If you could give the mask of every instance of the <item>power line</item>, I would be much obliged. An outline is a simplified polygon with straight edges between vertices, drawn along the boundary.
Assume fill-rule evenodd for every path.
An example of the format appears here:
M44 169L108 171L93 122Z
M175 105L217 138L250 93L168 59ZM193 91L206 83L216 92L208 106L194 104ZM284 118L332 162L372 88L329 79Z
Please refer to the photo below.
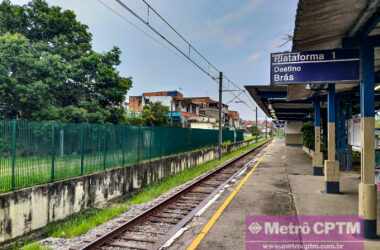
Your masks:
M149 27L153 32L164 40L170 45L174 48L188 60L196 67L212 79L216 81L217 77L215 77L200 65L196 62L188 55L167 38L155 28L150 24L149 19L145 20L139 15L120 0L115 0L116 2L133 15L139 20ZM150 7L149 7L152 11L155 10ZM194 46L192 46L188 48L192 48Z
M195 52L210 66L214 69L214 70L219 72L220 70L217 68L204 56L194 47L192 46L190 42L171 25L167 20L150 5L146 0L142 0L146 5L148 8L148 12L149 14L149 9L151 10L173 31L189 46L189 50L193 50Z
M124 16L118 12L113 8L108 5L102 0L97 0L100 4L116 15L139 31L143 33L146 36L151 39L155 42L168 50L176 55L180 57L182 57L182 56L162 42L154 37L154 36L150 34L128 19Z
M243 92L248 98L253 105L253 106L257 106L248 95L246 91L247 90L245 90L241 88L240 87L239 85L235 83L226 76L225 75L225 79L236 88ZM239 97L236 97L236 94L235 97L237 98Z
M179 56L183 56L197 68L213 80L216 81L219 79L212 74L216 72L209 72L210 68L218 72L222 72L214 65L202 54L178 31L157 11L145 0L140 0L146 5L147 11L147 15L145 19L129 7L121 0L115 0L122 8L126 10L134 16L145 25L158 36L171 46L175 50L175 54ZM177 46L164 35L153 26L150 21L150 15L151 11L153 13L163 22L187 45L188 50L189 51L185 52ZM100 3L119 16L149 37L155 41L158 42L154 37L143 30L135 24L130 21L110 7L105 4L102 0L98 0ZM235 83L226 76L224 76L224 79L244 94L249 100L253 106L257 106L251 99L246 92L246 90L242 89L239 85ZM240 98L241 94L237 95L233 92L229 93L234 96L232 100L238 100L252 110L254 110L245 101ZM206 64L209 68L206 68L201 65L192 58L192 53L199 56ZM163 44L159 42L161 45Z
M195 52L203 59L214 69L217 71L221 71L211 63L197 50L193 47L192 46L188 40L187 40L164 18L147 3L146 0L142 0L148 7L149 8L153 10L159 17L159 18L167 24L184 42L188 44L191 49L192 47ZM240 88L240 86L239 86L231 80L225 75L224 74L224 79L225 79L229 82L235 87L239 89L241 91L246 94L246 92L245 90ZM238 95L233 94L235 93L230 93L235 96L234 97L235 99L239 99L240 94ZM251 100L250 97L249 100Z
M172 52L178 56L181 57L181 55L171 49L147 32L131 21L111 7L101 0L97 0L99 3L112 12L116 15L118 16L148 37L154 41ZM190 44L189 46L203 59L208 63L208 65L212 67L215 71L219 71L216 67L209 62L199 51ZM169 25L173 31L181 37L181 39L187 43L189 43L186 39L169 24L164 18L160 16L165 23ZM240 98L232 93L232 95L234 95L233 99L226 104L229 104L233 102L233 101L238 99L238 100L242 101ZM244 91L239 88L240 92L239 97ZM245 102L240 102L246 105L249 105ZM154 9L152 10L159 15ZM228 81L231 81L228 79L227 77Z

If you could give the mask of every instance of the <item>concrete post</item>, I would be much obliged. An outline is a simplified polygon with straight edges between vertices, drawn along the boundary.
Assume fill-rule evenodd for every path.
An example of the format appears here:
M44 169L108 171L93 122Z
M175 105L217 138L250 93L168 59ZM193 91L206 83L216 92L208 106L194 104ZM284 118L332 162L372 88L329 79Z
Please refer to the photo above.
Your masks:
M315 146L313 158L313 175L316 176L323 176L323 154L321 151L321 118L320 101L319 97L315 97L313 101L314 107L314 119L315 139Z
M375 238L377 234L376 225L377 227L377 195L374 172L375 172L375 159L374 138L375 116L374 107L374 50L372 46L364 43L360 48L361 60L361 72L360 95L361 121L361 182L359 185L359 217L363 220L364 228L364 236L367 238Z
M336 117L335 110L336 106L335 99L335 84L329 84L328 95L328 159L324 163L324 168L326 187L326 193L335 194L340 192L339 181L340 170L339 167L339 163L336 159L336 142L335 133L336 135L335 127L336 129L335 122L335 115Z

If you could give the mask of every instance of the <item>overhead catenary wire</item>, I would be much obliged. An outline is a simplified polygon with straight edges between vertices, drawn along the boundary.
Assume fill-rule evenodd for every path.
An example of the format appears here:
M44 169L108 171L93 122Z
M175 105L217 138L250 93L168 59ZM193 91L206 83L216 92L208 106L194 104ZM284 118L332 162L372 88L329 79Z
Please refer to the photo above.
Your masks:
M241 89L239 85L235 83L226 76L225 75L225 79L236 88L240 90L242 93L246 95L246 98L247 96L249 101L250 99L250 102L254 105L252 106L257 106L248 95L246 91L247 90ZM242 100L240 98L233 94L235 98Z
M173 31L186 43L188 44L189 48L189 50L193 50L194 51L204 60L208 63L208 65L212 67L215 71L219 72L220 70L216 67L204 56L194 47L192 45L188 40L171 25L167 20L150 5L146 0L142 0L146 5L148 7L148 11L149 9L151 10Z
M108 5L102 0L97 0L100 4L113 13L132 26L136 29L141 32L146 36L161 46L165 48L176 55L180 57L182 56L175 51L170 48L165 44L156 38L151 34L150 34L134 23L121 14L116 10Z
M202 72L216 82L218 81L218 76L216 76L212 73L217 73L222 72L214 65L201 53L178 31L157 11L145 0L140 0L145 4L147 8L147 15L145 19L121 0L115 0L122 8L126 10L130 13L141 22L147 26L151 31L165 41L169 45L174 49L173 52L178 56L183 56L191 63ZM151 13L153 13L163 22L187 45L188 51L186 52L180 48L166 36L153 26L151 22ZM223 76L225 80L241 92L241 93L236 95L232 90L230 93L234 98L230 101L236 100L245 105L252 111L256 110L252 107L258 106L251 99L245 90L226 76ZM162 45L158 40L122 15L102 1L103 0L98 0L100 3L133 26L155 41ZM191 57L192 53L199 56L206 64L208 68L206 68ZM244 101L241 96L242 93L247 97L251 104L250 106L246 101ZM217 72L210 72L210 68L211 69ZM165 46L167 49L169 48Z
M153 32L164 40L171 46L181 54L188 60L196 67L201 71L211 78L211 79L216 80L217 78L210 73L183 51L165 36L155 28L149 22L145 20L139 15L125 4L125 3L120 0L114 0L121 6L150 28ZM149 8L153 11L152 7Z
M116 15L118 16L148 37L160 45L172 52L176 55L180 57L183 55L178 54L176 51L171 49L164 44L153 36L128 19L113 8L108 5L102 0L97 0L99 3L112 12ZM240 89L240 87L235 84L234 86L239 89L239 93L240 94L236 95L233 93L229 93L234 96L233 97L227 104L231 104L232 102L236 100L241 101L238 103L241 103L247 106L250 110L255 111L255 109L249 106L245 101L240 98L241 94L245 93L246 94L244 90ZM215 71L219 71L216 67L209 62L198 50L191 45L188 47L191 48L207 62L209 66L211 66ZM188 43L189 43L179 32L175 31L177 33L176 34L180 35L182 40ZM232 83L232 82L228 77L224 77L227 81ZM150 12L148 10L147 19L148 17L147 22L149 21L149 14ZM170 25L166 20L162 18L168 25ZM171 25L170 27L174 30L174 29ZM155 10L154 13L158 13ZM227 93L230 90L226 90ZM248 98L250 100L249 95ZM255 104L252 105L255 106Z

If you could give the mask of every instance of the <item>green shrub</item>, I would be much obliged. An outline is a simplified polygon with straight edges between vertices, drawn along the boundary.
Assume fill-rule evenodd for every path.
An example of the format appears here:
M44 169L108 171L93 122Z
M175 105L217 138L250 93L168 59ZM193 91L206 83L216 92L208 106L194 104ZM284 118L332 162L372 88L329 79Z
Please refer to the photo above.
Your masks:
M303 145L309 148L310 149L314 150L315 146L314 137L314 127L312 123L311 122L307 122L306 124L305 122L301 130L301 131L303 135Z

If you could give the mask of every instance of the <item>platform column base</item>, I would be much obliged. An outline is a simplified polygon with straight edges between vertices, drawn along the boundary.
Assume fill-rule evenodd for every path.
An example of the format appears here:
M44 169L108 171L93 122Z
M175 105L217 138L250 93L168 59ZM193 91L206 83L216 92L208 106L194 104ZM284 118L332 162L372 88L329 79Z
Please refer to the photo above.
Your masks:
M363 234L365 238L369 239L373 239L377 237L377 187L375 184L371 184L359 183L359 216L362 220L364 230Z
M334 160L326 160L324 165L324 169L326 186L326 193L332 194L336 194L340 193L340 186L339 179L340 173L339 166L339 162Z
M326 184L326 193L331 194L339 194L340 192L340 183L338 182L333 182L327 181Z
M323 153L321 152L315 152L313 155L313 175L316 176L323 176L323 163L324 165L323 158Z
M377 237L377 220L370 220L362 219L363 229L364 230L363 234L364 238L369 239L376 239Z
M318 166L314 166L313 169L313 175L316 176L322 176L324 175L324 171L322 170L325 168Z

